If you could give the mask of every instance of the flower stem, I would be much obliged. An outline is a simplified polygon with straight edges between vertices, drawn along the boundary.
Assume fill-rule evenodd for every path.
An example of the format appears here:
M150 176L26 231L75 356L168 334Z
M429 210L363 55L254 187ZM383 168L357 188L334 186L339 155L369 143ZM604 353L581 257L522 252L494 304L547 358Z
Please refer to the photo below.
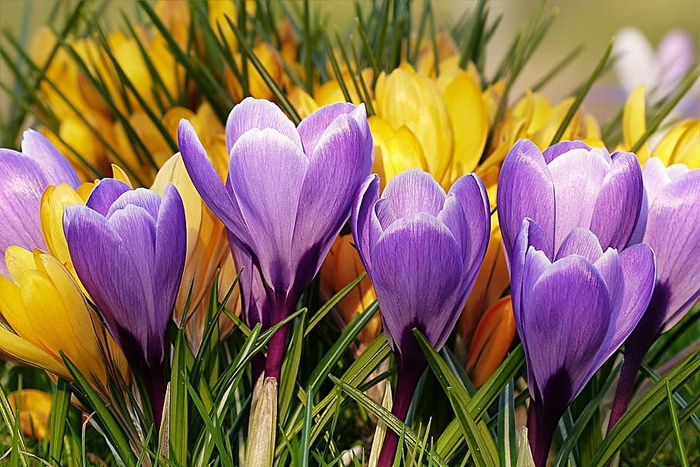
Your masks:
M541 409L539 411L536 403L531 402L528 413L527 423L528 433L528 438L535 466L540 467L546 467L547 461L556 426L559 417L545 417Z
M644 356L648 350L648 346L631 344L629 339L625 349L625 356L613 402L607 429L607 434L611 431L626 411L634 389L634 384Z
M146 381L148 396L151 407L153 417L155 426L155 432L159 433L162 418L163 408L165 402L166 388L166 383L160 371L154 371L146 374Z
M418 364L415 361L404 364L399 363L397 370L397 381L395 397L391 413L404 422L417 385L426 363ZM391 429L387 429L382 450L377 465L379 467L391 467L393 464L400 436Z
M285 351L286 338L288 329L287 324L285 326L279 329L272 337L268 345L268 352L265 364L265 376L274 378L279 381L282 363Z

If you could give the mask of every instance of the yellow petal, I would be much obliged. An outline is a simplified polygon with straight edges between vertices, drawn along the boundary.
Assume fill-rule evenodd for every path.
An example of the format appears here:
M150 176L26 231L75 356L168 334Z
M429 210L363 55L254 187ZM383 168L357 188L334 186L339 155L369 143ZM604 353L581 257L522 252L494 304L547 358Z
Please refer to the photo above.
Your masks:
M20 424L24 435L33 437L41 442L45 439L52 402L52 398L50 394L34 389L26 389L13 392L7 395L8 401L13 412L16 414L18 409L20 410Z
M418 168L424 170L429 169L422 147L411 131L403 125L395 132L381 117L373 116L368 119L373 138L375 147L375 155L373 171L380 175L380 183L382 189L391 178L401 171Z
M448 177L442 180L442 186L449 188L456 179L465 174L473 172L481 157L484 149L488 132L488 121L486 108L479 85L467 72L457 68L453 68L438 77L437 83L444 97L454 135L454 151L452 167Z
M646 130L645 115L645 85L641 84L631 92L624 106L623 115L623 138L625 149L628 150L642 137ZM645 143L641 148L637 150L636 154L642 164L649 158L648 145Z
M488 310L479 323L472 339L466 365L466 371L475 387L478 388L485 383L502 362L514 337L516 329L511 299L508 295L498 301Z
M45 191L42 197L40 211L42 230L45 239L49 250L53 255L67 265L68 269L73 271L72 263L68 249L63 228L63 214L66 206L74 204L84 204L86 199L67 184L60 184L62 185L48 187ZM85 183L82 192L89 192L95 185L91 183Z
M62 361L59 361L52 355L45 350L9 331L0 326L0 353L5 354L16 360L26 364L42 368L69 379L70 375L67 370L63 365Z
M314 99L299 86L294 86L288 91L287 96L291 103L301 118L305 118L319 108L319 106Z
M653 155L660 158L667 166L673 164L679 163L687 165L691 169L700 168L700 120L685 120L680 122L670 129L654 150Z

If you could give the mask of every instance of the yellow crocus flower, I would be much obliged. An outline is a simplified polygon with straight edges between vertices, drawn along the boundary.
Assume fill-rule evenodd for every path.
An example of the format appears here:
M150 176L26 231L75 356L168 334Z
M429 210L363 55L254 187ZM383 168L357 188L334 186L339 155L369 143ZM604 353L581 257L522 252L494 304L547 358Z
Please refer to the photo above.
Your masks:
M105 394L113 359L117 362L123 361L123 356L111 354L114 350L106 347L103 326L91 311L78 285L68 270L55 257L37 250L33 252L13 246L6 250L6 260L11 279L0 276L0 312L10 328L0 328L0 346L2 352L19 361L48 370L70 381L71 377L60 355L61 351L73 362L83 375L94 383L96 388Z
M12 392L6 396L13 412L16 417L19 409L20 426L24 435L42 441L46 438L46 434L52 403L52 396L45 392L34 389L22 389L24 390Z

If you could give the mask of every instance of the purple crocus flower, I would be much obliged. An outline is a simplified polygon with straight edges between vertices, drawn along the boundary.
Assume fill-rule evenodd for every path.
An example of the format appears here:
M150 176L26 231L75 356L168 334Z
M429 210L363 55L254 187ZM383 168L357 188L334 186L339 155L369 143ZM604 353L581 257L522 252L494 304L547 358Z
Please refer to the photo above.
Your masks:
M591 148L579 141L564 142L554 145L542 152L529 140L519 140L505 158L500 174L497 198L499 219L505 248L508 259L512 256L514 242L524 218L528 217L534 220L546 234L548 243L556 251L573 228L580 227L589 229L596 235L603 249L610 247L620 250L627 244L638 218L642 203L643 190L641 170L638 160L633 153L618 152L611 155L603 148Z
M263 327L273 326L289 315L317 272L334 239L349 216L351 205L371 168L374 148L364 107L343 103L323 107L306 118L296 127L272 102L247 98L233 108L226 125L226 140L229 153L229 175L223 185L190 123L183 119L179 127L179 145L187 171L203 199L229 230L238 270L246 262L254 269L249 280L244 277L241 283L246 321L250 324L263 323ZM266 365L266 376L278 378L286 340L286 328L282 328L270 341Z
M46 250L46 244L41 230L40 211L41 199L44 191L48 186L66 183L76 189L80 183L77 174L62 154L41 134L31 129L24 133L21 145L22 152L0 147L0 274L8 276L5 260L5 250L12 245L17 245L29 250L36 248Z
M78 276L95 303L111 334L126 356L135 374L143 378L147 388L156 426L159 428L165 393L164 367L168 348L167 327L170 322L183 271L186 249L186 232L184 206L177 190L171 183L166 186L162 198L154 192L141 188L132 191L124 182L112 179L104 179L93 190L85 205L67 206L64 215L64 229L70 254Z
M619 252L613 248L603 249L597 237L588 229L575 228L563 239L558 249L553 249L547 233L531 219L524 219L510 258L512 299L517 329L525 352L531 401L528 416L528 435L535 465L544 467L556 425L568 406L602 365L620 346L640 320L650 300L655 280L654 254L648 244L638 244Z
M652 158L646 162L643 172L645 193L643 209L634 235L630 243L646 242L656 253L657 277L655 290L647 311L637 327L625 344L625 360L622 368L609 425L610 430L624 413L632 393L636 376L644 356L659 336L680 321L700 297L700 170L689 170L685 165L673 165L666 168L658 158Z
M397 359L397 390L392 412L404 420L416 385L425 365L424 356L412 333L414 327L419 329L437 351L443 346L453 329L474 283L485 254L490 234L490 215L488 197L481 181L474 173L458 179L447 194L429 173L417 170L400 173L390 180L379 198L379 178L375 175L366 181L353 210L351 222L355 243L377 294L385 333ZM388 432L379 462L379 466L392 465L398 439L396 433Z

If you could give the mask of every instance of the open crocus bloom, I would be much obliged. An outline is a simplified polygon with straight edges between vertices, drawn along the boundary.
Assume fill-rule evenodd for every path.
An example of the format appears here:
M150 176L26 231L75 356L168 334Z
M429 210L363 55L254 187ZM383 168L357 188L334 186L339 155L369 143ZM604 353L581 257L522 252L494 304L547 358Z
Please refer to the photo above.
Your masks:
M529 437L536 465L544 467L556 424L567 407L606 360L618 349L640 320L650 300L655 280L655 256L648 244L638 244L619 252L612 247L604 251L597 237L589 229L575 228L564 238L556 251L552 248L546 233L532 219L525 219L515 242L511 259L511 288L516 325L526 354L531 402L528 419Z
M66 183L76 189L80 183L76 173L69 163L47 139L38 132L29 130L24 133L21 152L0 147L0 275L9 276L5 261L5 250L13 244L31 250L35 248L46 250L46 244L42 234L40 216L40 204L43 192L48 186Z
M498 210L504 245L509 259L513 254L513 246L523 220L528 217L535 221L546 236L547 242L556 251L573 228L583 227L594 233L603 249L610 247L620 250L627 244L638 218L642 202L643 189L641 169L635 154L620 152L611 155L603 148L591 148L579 141L558 143L542 152L529 140L520 140L510 151L504 162L500 174L498 195Z
M311 283L332 243L349 216L351 205L372 165L373 144L363 105L338 104L322 107L302 121L297 128L272 102L247 98L233 109L226 124L226 140L229 153L229 171L226 183L222 183L191 125L184 119L179 125L179 141L182 157L192 181L204 200L229 231L236 267L249 269L241 278L245 317L249 325L262 322L264 328L276 324L293 311L304 289ZM278 377L286 329L282 329L271 341L267 359L268 376Z

